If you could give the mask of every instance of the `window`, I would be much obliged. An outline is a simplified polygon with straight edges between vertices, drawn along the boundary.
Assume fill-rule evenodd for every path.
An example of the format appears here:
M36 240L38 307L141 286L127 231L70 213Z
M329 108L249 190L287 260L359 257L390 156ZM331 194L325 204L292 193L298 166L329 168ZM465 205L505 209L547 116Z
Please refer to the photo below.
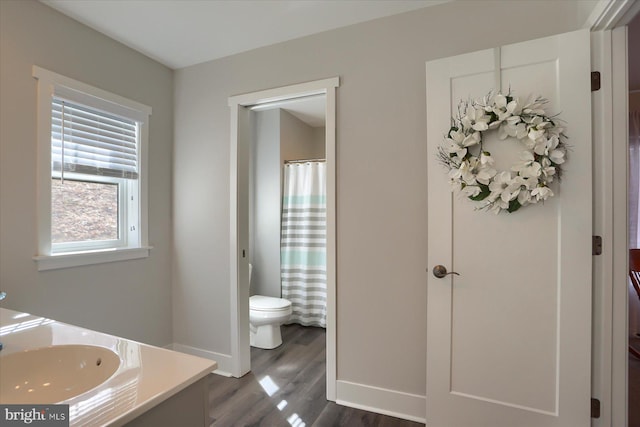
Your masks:
M146 179L145 160L147 137L146 128L151 109L146 106L34 66L33 74L38 80L38 217L38 255L34 258L42 270L146 257L149 251L146 233Z

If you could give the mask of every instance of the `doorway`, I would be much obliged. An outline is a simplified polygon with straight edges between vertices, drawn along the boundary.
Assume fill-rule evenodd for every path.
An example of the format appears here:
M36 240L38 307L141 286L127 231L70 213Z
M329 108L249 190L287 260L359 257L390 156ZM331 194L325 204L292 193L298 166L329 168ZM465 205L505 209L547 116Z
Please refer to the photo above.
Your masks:
M592 71L601 71L603 77L600 89L592 93L594 125L593 129L594 141L594 234L603 236L603 254L594 257L594 299L592 328L594 345L592 349L592 403L601 403L599 417L592 420L594 426L628 426L629 401L627 384L629 355L628 344L629 270L628 266L629 244L628 214L629 210L628 174L629 154L629 112L628 25L640 11L640 3L633 0L602 0L594 9L587 23L591 29L592 51Z
M249 261L252 265L250 285L250 294L285 299L292 301L293 316L287 323L297 321L307 327L309 323L300 319L311 304L320 306L324 296L322 295L325 251L323 244L325 236L323 204L326 181L324 173L326 95L318 95L251 107L251 118L253 133L250 160L250 180ZM307 288L317 296L313 301L305 301ZM291 271L283 266L293 257L297 260ZM318 324L313 326L324 326L324 320ZM283 253L284 243L289 250Z
M326 182L326 272L327 276L326 359L327 400L335 400L336 396L336 207L336 154L335 133L336 89L339 85L339 77L310 82L229 97L229 105L231 109L230 174L230 231L230 256L231 272L230 276L231 336L231 375L239 378L251 370L249 338L249 187L249 155L252 137L251 116L251 108L294 100L322 94L326 97L325 113L326 119L325 132Z
M629 249L635 249L640 248L639 218L640 172L640 36L640 14L637 14L628 25L627 36L628 67L629 111L629 193L628 197L629 209ZM628 332L629 348L627 378L628 388L628 426L633 427L640 426L640 294L630 285L628 295ZM629 259L630 269L635 264Z

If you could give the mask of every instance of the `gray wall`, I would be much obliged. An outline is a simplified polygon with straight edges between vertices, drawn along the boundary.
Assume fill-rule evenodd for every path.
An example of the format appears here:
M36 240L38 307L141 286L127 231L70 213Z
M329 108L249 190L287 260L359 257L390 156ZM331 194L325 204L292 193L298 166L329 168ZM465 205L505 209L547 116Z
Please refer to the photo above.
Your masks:
M0 288L9 294L2 306L39 315L153 344L164 345L172 343L171 320L171 162L173 123L173 71L34 0L1 0L0 8ZM94 86L151 106L149 145L149 242L154 247L148 259L39 272L32 258L36 253L36 80L31 76L34 64Z
M282 187L283 178L282 169L285 160L311 159L324 157L324 128L313 128L281 108L253 113L254 133L251 162L252 184L250 191L250 228L250 261L253 265L251 285L251 295L256 294L277 297L281 297L280 263L280 238ZM322 141L317 139L319 134L323 137Z
M427 214L426 173L427 158L425 113L425 61L579 29L586 19L594 2L524 0L520 1L458 1L306 37L178 70L175 77L176 130L174 168L176 249L174 285L192 305L177 304L174 319L176 342L230 354L229 315L229 109L228 96L335 76L342 77L337 97L337 367L338 379L421 395L425 394ZM196 204L207 214L194 215L184 207Z
M281 114L279 109L255 112L253 147L251 160L254 177L251 188L250 221L253 225L250 235L250 242L251 248L250 259L253 265L251 284L251 295L256 294L277 297L281 297L280 276L280 214L281 202L280 141L281 135L280 118Z
M326 154L325 145L325 140L326 136L325 127L317 127L313 129L313 149L316 150L313 155L313 158L325 158L325 152Z
M325 158L324 127L318 128L313 128L287 111L281 110L280 122L281 132L280 149L281 147L281 167L286 160L299 160ZM322 133L322 140L317 140L317 135ZM316 133L316 129L321 130Z

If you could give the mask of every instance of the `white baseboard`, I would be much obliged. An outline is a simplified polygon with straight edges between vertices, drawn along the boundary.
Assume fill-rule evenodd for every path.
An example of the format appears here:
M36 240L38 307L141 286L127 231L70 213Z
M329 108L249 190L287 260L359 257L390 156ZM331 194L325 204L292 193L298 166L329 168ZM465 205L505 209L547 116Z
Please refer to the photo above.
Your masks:
M336 393L337 397L336 402L338 404L368 411L396 417L422 423L426 423L426 397L421 395L417 395L360 384L339 380L338 379Z
M181 344L174 343L170 346L173 350L200 357L216 361L219 367L213 372L216 374L231 377L231 373L232 359L230 355L222 354L189 346Z

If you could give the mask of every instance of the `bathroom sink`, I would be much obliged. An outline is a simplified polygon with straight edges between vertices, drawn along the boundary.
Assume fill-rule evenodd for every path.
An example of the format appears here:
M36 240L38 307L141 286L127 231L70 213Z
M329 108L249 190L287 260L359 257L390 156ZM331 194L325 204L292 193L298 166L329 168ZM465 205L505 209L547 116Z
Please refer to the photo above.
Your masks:
M37 404L56 403L66 400L90 390L102 384L114 374L120 365L120 358L111 350L103 347L87 345L57 345L3 355L0 351L0 404Z

